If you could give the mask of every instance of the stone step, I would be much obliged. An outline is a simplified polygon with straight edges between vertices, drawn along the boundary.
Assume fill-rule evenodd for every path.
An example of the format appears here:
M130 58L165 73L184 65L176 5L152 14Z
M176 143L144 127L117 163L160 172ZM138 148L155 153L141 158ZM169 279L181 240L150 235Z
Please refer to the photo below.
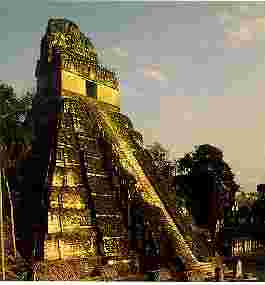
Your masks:
M106 211L111 210L116 213L118 212L115 204L117 204L117 202L113 199L107 199L103 197L99 197L97 195L94 199L94 204L97 211L100 211L101 209Z

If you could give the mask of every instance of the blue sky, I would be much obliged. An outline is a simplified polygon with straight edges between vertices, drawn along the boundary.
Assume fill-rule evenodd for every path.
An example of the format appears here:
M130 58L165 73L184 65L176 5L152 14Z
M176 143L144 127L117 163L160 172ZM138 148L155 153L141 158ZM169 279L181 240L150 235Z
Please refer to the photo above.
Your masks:
M171 150L171 157L180 157L186 152L190 152L195 144L212 143L223 150L225 159L231 166L238 180L245 191L255 191L257 183L265 183L264 111L265 65L265 8L263 2L227 2L222 4L217 2L100 2L84 1L0 0L0 79L10 83L20 92L35 85L34 71L36 62L39 56L40 40L44 33L49 17L65 17L77 23L82 31L90 36L98 51L102 62L117 69L121 80L122 100L122 111L132 119L135 127L143 133L146 145L156 140Z

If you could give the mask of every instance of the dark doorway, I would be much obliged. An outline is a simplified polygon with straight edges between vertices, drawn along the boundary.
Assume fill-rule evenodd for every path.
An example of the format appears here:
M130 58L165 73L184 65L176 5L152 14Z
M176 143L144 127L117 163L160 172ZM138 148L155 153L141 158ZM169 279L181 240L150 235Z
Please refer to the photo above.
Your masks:
M89 81L87 79L86 84L86 95L89 97L95 98L96 100L97 96L97 86L95 82Z

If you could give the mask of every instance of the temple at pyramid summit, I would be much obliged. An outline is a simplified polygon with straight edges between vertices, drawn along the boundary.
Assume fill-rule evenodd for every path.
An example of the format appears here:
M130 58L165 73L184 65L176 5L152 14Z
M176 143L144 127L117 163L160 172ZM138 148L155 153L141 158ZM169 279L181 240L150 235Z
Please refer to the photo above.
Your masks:
M99 62L96 49L90 39L83 34L74 22L64 19L51 18L41 42L40 58L36 65L37 93L33 100L32 117L33 142L31 160L27 162L25 179L19 183L24 190L25 211L17 214L17 228L20 235L19 242L22 254L28 259L48 265L45 272L35 274L41 280L91 280L96 277L100 280L117 280L121 277L149 272L159 272L161 268L167 268L171 273L176 256L182 256L187 267L202 274L213 269L197 261L188 244L184 239L179 228L174 195L162 192L160 186L151 175L154 166L144 150L142 135L134 129L131 120L120 112L120 91L118 76Z

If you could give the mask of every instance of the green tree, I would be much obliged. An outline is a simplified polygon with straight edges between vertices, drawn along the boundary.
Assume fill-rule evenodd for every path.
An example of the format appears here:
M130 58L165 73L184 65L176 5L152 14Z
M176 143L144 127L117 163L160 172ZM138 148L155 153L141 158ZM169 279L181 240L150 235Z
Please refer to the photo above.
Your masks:
M178 173L182 175L188 175L190 174L193 167L193 157L191 152L185 154L184 157L181 158L176 162Z
M190 177L187 175L177 175L174 179L173 185L176 189L177 207L185 207L189 212L191 215L192 205L192 189L190 183Z
M1 148L0 149L1 153L0 166L6 168L7 172L8 172L10 164L15 163L15 161L23 156L31 143L31 128L26 126L24 123L26 117L31 108L32 104L32 96L34 95L28 92L20 98L16 95L13 88L7 84L1 83L0 86L0 141Z
M257 199L254 204L253 207L254 216L256 221L256 224L264 224L265 216L265 196L263 192L259 193L258 192Z
M213 177L216 182L219 182L219 186L222 186L224 191L229 192L229 201L227 201L232 208L233 203L234 205L235 194L239 189L239 185L235 182L234 177L235 177L230 167L223 159L223 155L222 151L215 147L209 144L205 144L196 147L194 151L186 154L176 162L178 174L185 175L191 178L191 180L196 178L200 178L205 175L206 178Z
M30 128L22 126L27 114L31 107L32 95L29 91L21 98L17 97L12 87L4 83L0 83L0 184L1 188L0 199L1 200L0 207L0 217L1 229L4 229L4 223L11 219L11 223L14 259L16 255L15 228L14 215L14 207L10 190L8 177L13 176L16 161L22 158L24 155L28 145L30 144L31 136ZM2 279L6 279L5 264L5 255L3 247L4 239L3 231L1 230L0 235L1 233L2 271ZM6 209L10 209L9 213L6 213ZM6 215L3 215L3 210L5 210ZM8 203L4 202L8 201Z
M203 226L208 228L212 233L214 237L217 221L223 219L226 212L225 209L231 209L234 203L235 196L235 192L239 189L239 185L234 180L234 175L230 167L223 159L223 154L221 150L214 146L208 144L204 144L196 147L194 151L186 154L176 162L178 174L179 173L185 176L191 191L187 191L187 195L190 201L192 201L192 211L198 223Z
M168 150L166 150L159 142L155 142L152 144L147 146L146 148L149 152L153 158L154 161L165 161L168 157Z
M162 177L168 179L172 172L173 172L173 168L171 164L170 164L168 160L169 156L169 151L165 148L158 142L154 142L153 144L149 145L146 147L146 151L148 152L155 167L156 167L158 179L162 179Z

